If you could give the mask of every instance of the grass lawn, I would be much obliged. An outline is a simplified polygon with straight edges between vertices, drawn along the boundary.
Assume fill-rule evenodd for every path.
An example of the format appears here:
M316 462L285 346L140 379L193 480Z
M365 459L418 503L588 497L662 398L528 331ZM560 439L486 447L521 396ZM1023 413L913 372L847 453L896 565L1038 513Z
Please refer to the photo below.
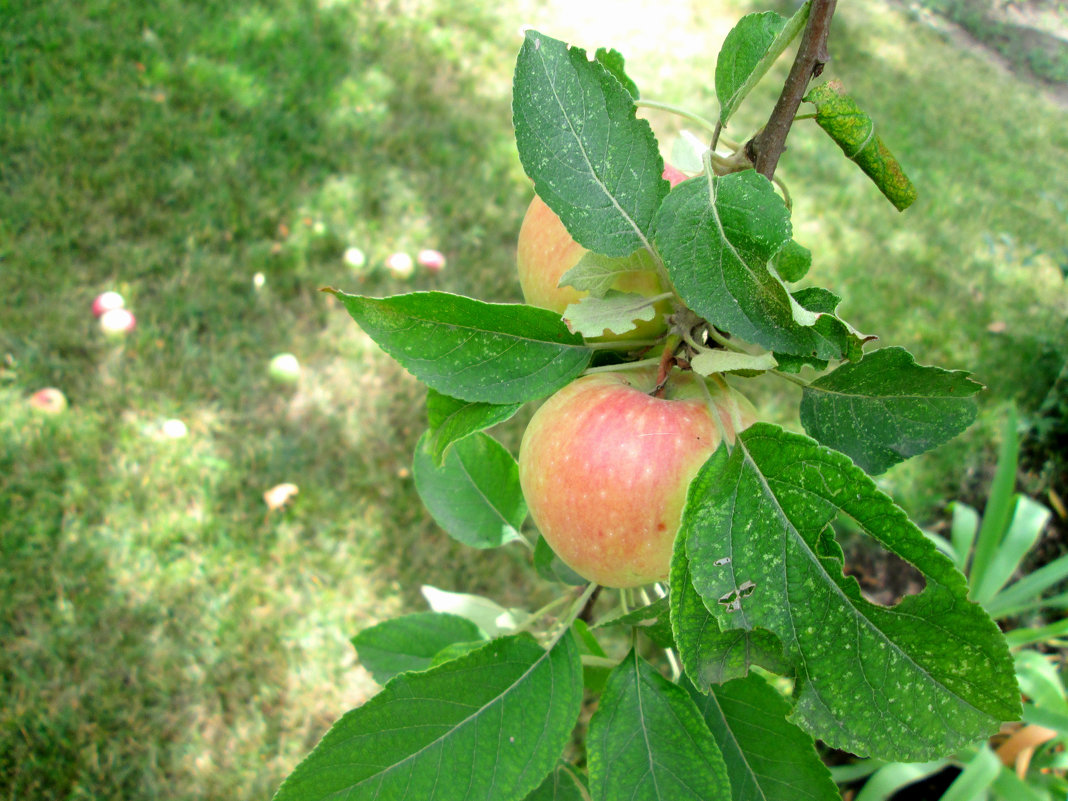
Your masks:
M363 335L321 286L378 295L434 287L499 301L518 300L513 242L531 190L516 157L510 122L511 71L523 22L588 47L620 48L644 95L714 114L712 79L718 45L738 14L765 6L619 3L311 0L175 2L15 0L0 12L0 382L0 798L247 799L267 797L335 718L376 691L346 640L358 630L402 610L421 608L419 584L491 595L504 604L536 607L552 590L534 577L519 547L484 554L454 544L423 513L410 479L410 456L423 425L423 390ZM813 126L796 128L780 172L794 190L797 236L817 254L811 278L844 294L844 314L862 330L910 348L921 362L972 370L988 386L979 425L946 448L895 469L885 480L918 515L929 515L987 468L1004 403L1035 410L1066 357L1068 303L1061 268L1068 231L1068 114L1036 88L957 48L892 4L857 0L838 9L829 75L840 77L875 119L922 193L915 207L899 216ZM450 258L445 273L401 282L380 269L356 274L341 256L354 245L378 268L392 251L436 247ZM104 340L88 307L105 288L122 291L139 324L123 342ZM283 350L296 353L305 369L296 388L270 382L266 362ZM26 396L45 385L62 388L70 411L46 418L27 408ZM738 138L765 115L774 92L769 84L730 125ZM790 422L788 386L755 393L769 415ZM269 513L262 493L285 481L301 489L287 508ZM659 113L650 117L668 148L679 122ZM169 440L161 426L170 417L186 422L188 436ZM500 434L516 446L521 418Z

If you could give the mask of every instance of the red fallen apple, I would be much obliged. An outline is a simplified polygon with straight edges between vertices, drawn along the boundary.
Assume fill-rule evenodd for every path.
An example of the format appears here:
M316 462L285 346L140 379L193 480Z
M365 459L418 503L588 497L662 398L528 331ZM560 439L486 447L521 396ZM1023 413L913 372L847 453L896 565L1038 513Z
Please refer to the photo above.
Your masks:
M580 261L588 251L573 240L560 219L539 197L535 196L528 208L520 228L517 249L517 263L520 285L527 304L563 313L568 305L575 303L587 294L570 286L558 286L560 278ZM613 289L650 296L658 295L665 291L658 274L653 269L623 273L613 285ZM666 329L664 315L670 311L670 304L665 301L657 305L658 315L651 321L640 321L635 328L621 335L607 331L599 340L653 339ZM663 170L663 176L673 187L688 177L669 165ZM647 258L642 250L629 257L636 260Z
M95 317L100 317L108 311L119 308L123 308L125 304L124 298L119 293L112 291L107 291L98 295L94 300L92 306L92 311Z
M656 381L655 370L632 370L592 374L578 379L557 392L534 414L523 436L519 456L519 478L534 523L558 556L580 576L609 587L632 587L666 579L689 484L707 458L719 447L723 431L733 443L736 418L743 429L757 421L757 411L742 394L707 381L708 396L699 383L705 380L691 372L672 372L662 397L652 397Z
M431 249L423 249L418 252L416 262L430 273L439 273L446 267L446 257L439 251Z
M102 314L99 321L102 331L110 338L120 338L134 329L136 325L135 316L128 310L122 307L110 309Z
M29 400L31 407L40 412L45 414L54 415L62 413L67 407L67 400L63 392L56 388L49 387L37 391L32 394Z

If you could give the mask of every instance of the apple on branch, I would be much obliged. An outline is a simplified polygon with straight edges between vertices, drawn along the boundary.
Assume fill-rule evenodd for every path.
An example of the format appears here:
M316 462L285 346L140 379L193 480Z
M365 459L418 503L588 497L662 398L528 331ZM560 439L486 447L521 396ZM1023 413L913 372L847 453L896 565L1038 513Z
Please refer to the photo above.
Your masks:
M568 306L579 302L587 293L570 286L560 286L560 279L589 252L573 240L561 219L536 195L529 206L522 222L517 245L517 265L520 284L526 304L564 313ZM655 269L634 269L621 274L611 286L614 290L653 297L667 291ZM623 334L615 334L606 330L603 336L596 339L611 340L644 339L656 338L666 330L665 315L670 312L670 303L663 301L656 305L657 313L652 320L639 322L635 328ZM663 171L663 176L673 187L688 178L685 174L668 164ZM645 255L642 250L626 258L632 268L640 265Z
M572 382L547 400L533 416L523 436L519 454L519 479L533 521L556 554L580 576L608 587L632 587L666 579L690 481L726 436L731 443L736 433L757 421L757 411L743 395L719 382L678 370L671 372L662 394L656 394L655 368L589 374Z

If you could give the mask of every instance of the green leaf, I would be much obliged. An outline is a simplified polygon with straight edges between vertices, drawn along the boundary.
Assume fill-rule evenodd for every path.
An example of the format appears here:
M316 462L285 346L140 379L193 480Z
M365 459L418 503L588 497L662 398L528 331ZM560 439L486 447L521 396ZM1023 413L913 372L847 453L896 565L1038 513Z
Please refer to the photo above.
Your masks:
M370 298L331 290L365 332L402 366L437 392L464 400L503 404L519 403L544 397L563 387L585 369L593 353L579 337L569 332L556 312L517 304L491 304L444 292L420 292L384 298Z
M484 645L485 640L478 640L452 643L439 651L434 655L431 661L431 666L437 666L459 658L468 654Z
M812 254L810 250L791 239L772 259L772 264L781 279L786 282L796 282L801 280L809 271L812 261Z
M663 203L656 223L656 242L677 291L689 307L720 329L776 352L829 359L840 357L842 351L811 326L800 325L794 317L801 307L791 297L780 279L768 269L768 261L791 239L790 213L768 179L752 170L719 177L698 177L678 184Z
M647 296L634 293L627 293L610 290L602 298L589 296L582 298L576 303L568 305L563 314L563 319L569 330L581 334L585 337L598 337L609 333L622 334L634 329L638 321L652 321L657 312Z
M618 616L607 619L598 623L596 628L607 628L621 626L632 626L647 636L655 644L663 648L674 648L675 644L670 625L670 610L668 597L663 597L647 605Z
M483 632L471 621L455 615L431 612L420 612L388 620L363 630L351 639L362 664L381 685L396 675L405 671L423 670L431 666L433 657L442 649L454 643L485 639Z
M1010 404L1003 425L1003 434L994 476L989 492L975 546L975 551L969 576L973 588L983 582L985 574L1009 525L1015 500L1015 488L1018 464L1019 446L1017 431L1017 418L1015 406Z
M743 17L725 39L718 56L715 77L717 96L721 105L720 124L724 125L749 92L754 88L782 53L803 29L808 19L810 2L805 2L788 21L771 12L751 14Z
M945 754L998 731L1001 722L1019 716L1019 697L1006 643L996 625L979 606L968 601L966 580L892 501L844 455L772 425L758 423L741 434L732 452L723 445L705 464L691 485L679 537L684 539L694 586L723 629L766 629L777 635L798 673L797 700L792 720L831 746L884 759L921 760ZM878 606L863 598L856 580L843 574L842 551L831 536L831 524L840 513L849 517L860 529L922 572L927 587L893 607Z
M942 759L918 764L896 762L883 766L873 773L863 786L855 801L888 801L901 789L940 772L951 764L948 760Z
M645 271L655 271L656 267L647 251L639 251L638 255L621 258L613 258L587 250L576 264L562 275L558 283L559 286L571 286L578 290L588 292L591 296L599 298L604 297L625 273Z
M976 510L960 501L955 501L952 505L951 541L955 557L955 563L962 572L966 572L972 548L979 526L979 516Z
M730 788L723 759L709 730L686 691L661 676L632 650L610 674L598 707L591 720L587 745L591 796L596 801L613 801L622 797L634 801L730 801Z
M640 95L637 85L625 72L625 59L616 49L607 49L602 47L597 49L595 56L596 61L603 65L607 71L615 77L631 96L635 100L639 99Z
M494 548L523 538L519 532L527 515L527 507L519 484L518 467L514 458L502 445L486 434L477 433L455 443L441 467L437 466L427 444L429 433L423 435L415 449L413 473L416 488L424 504L436 522L453 538L467 545L478 548Z
M523 801L589 801L588 792L578 771L572 766L562 762L547 776L540 786Z
M1002 768L1001 762L988 745L984 744L970 761L966 764L961 772L941 797L941 801L973 801L978 798L983 798L986 790L990 788L998 777Z
M392 801L519 801L540 785L561 754L578 716L582 695L581 663L572 638L566 635L548 652L527 637L517 636L492 641L474 653L423 672L399 674L368 702L343 716L279 788L275 801L321 801L343 797L349 801L388 799Z
M513 87L513 119L520 160L538 195L560 218L575 241L588 250L619 258L649 245L650 228L661 201L668 194L669 183L661 177L664 164L649 122L637 118L634 98L603 64L588 59L585 51L531 30L527 34L517 61Z
M850 160L855 162L899 211L905 210L917 197L915 188L904 172L901 166L875 132L875 125L869 116L860 109L852 98L844 94L841 84L836 81L830 81L810 89L804 100L817 106L816 122L839 146Z
M774 12L745 14L726 37L718 54L715 75L715 87L720 106L720 122L724 125L761 75L751 82L755 69L768 52L788 20Z
M518 627L519 621L528 617L527 613L521 610L506 609L490 599L478 595L450 592L428 585L424 585L419 589L433 611L458 615L471 621L490 637L495 637L512 632Z
M814 801L841 801L829 771L819 758L812 738L786 720L791 705L759 675L751 674L713 688L706 696L691 688L691 695L723 754L729 775L733 801L795 801L802 798Z
M752 354L716 349L718 350L702 351L692 358L691 363L692 370L700 375L709 376L716 373L743 371L748 372L761 372L774 369L779 365L772 353Z
M560 559L543 536L539 535L534 549L533 562L535 569L541 577L549 581L559 581L569 585L576 586L589 584L588 580L577 574Z
M973 585L972 599L986 607L1009 581L1024 559L1037 542L1051 515L1050 510L1025 495L1019 495L1011 523L980 582Z
M452 444L474 433L487 429L511 418L523 404L517 403L500 405L481 402L473 402L451 397L430 389L427 395L427 412L430 429L426 444L438 467L443 466L446 453Z
M802 423L808 433L823 444L846 453L863 469L875 475L904 460L943 444L967 428L976 418L977 406L973 396L983 388L964 372L917 365L912 355L902 348L890 347L869 353L858 363L844 364L831 373L820 378L804 389L800 409Z
M683 537L678 537L675 542L670 575L670 618L673 635L686 676L701 693L708 692L711 686L746 676L751 665L757 664L779 674L792 673L791 667L784 657L781 643L771 632L761 629L746 629L722 630L693 586Z

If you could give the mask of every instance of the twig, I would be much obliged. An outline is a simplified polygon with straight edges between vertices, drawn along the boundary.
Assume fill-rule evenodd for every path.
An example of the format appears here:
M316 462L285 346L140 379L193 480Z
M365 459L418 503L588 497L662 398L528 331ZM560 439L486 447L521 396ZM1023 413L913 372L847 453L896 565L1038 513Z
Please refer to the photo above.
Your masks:
M824 66L829 58L826 45L831 19L835 10L836 0L812 0L810 15L796 57L778 100L764 129L746 144L746 148L758 172L772 179L779 160L784 151L787 137L811 78L821 74Z

